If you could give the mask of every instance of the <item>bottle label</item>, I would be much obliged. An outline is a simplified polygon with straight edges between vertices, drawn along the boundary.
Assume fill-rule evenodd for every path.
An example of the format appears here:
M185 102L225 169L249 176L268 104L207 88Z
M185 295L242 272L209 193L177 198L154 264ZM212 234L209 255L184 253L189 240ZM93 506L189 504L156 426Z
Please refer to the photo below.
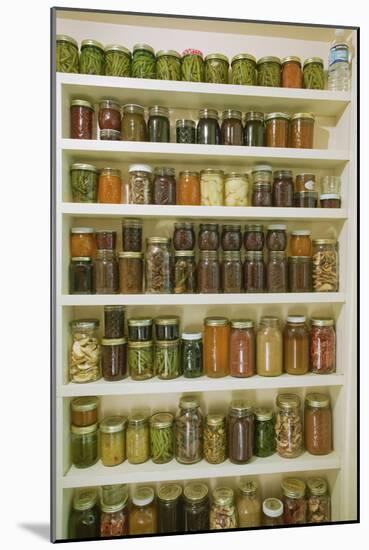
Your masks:
M349 61L349 49L347 44L337 44L330 49L329 58L329 64L330 66L336 63L337 62L344 62L348 63Z

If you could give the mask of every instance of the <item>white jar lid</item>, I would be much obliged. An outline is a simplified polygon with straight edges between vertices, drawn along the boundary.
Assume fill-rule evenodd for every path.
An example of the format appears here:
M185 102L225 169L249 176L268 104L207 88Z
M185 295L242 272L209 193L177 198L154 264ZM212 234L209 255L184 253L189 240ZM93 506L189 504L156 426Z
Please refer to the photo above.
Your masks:
M88 227L74 227L69 231L73 234L90 234L95 232L96 231L92 228Z
M137 506L144 506L149 504L153 501L154 497L154 490L150 487L145 486L137 488L132 497L132 502Z
M263 512L266 516L271 517L280 517L283 512L283 505L282 501L276 498L268 498L263 501Z
M129 172L140 171L151 173L154 171L150 165L142 164L131 164L133 165L129 165Z
M184 340L193 341L202 339L202 333L200 332L184 332L181 334L181 338Z
M272 172L272 167L271 165L261 164L260 165L256 165L252 167L252 172L261 171L265 171Z
M306 321L306 317L302 315L301 316L297 315L287 316L287 322L292 323L303 323Z
M309 236L311 235L311 231L309 230L296 230L292 231L291 235L296 236Z
M277 230L281 230L285 231L286 229L286 225L282 224L272 224L267 226L267 230L272 230L270 231Z
M341 197L341 195L340 194L336 194L332 193L333 194L321 194L320 196L320 200L335 199L340 199Z

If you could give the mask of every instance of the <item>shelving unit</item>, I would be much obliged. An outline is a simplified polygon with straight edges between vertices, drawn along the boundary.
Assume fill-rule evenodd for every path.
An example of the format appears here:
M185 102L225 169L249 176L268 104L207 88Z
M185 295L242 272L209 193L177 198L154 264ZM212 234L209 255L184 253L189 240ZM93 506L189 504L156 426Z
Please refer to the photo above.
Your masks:
M55 80L55 107L56 111L54 200L55 214L55 315L54 376L55 480L53 537L59 540L67 537L67 521L74 487L116 483L157 483L161 481L204 479L213 485L223 479L229 484L241 477L254 476L265 483L269 494L277 494L281 478L290 471L305 478L311 472L326 475L331 488L333 521L356 520L356 279L356 60L354 56L352 67L352 92L338 92L217 85L57 73ZM340 291L335 293L186 295L68 295L69 229L73 226L90 226L118 230L118 250L121 250L120 223L123 217L141 217L144 222L144 237L155 234L170 236L174 221L187 219L199 223L205 220L248 222L248 220L279 221L287 224L287 230L309 228L314 236L334 236L338 238L340 251ZM110 384L102 380L88 384L73 384L68 382L69 321L86 316L102 319L103 305L122 304L127 307L127 316L166 313L181 315L183 327L199 328L205 315L247 316L259 321L261 314L275 314L284 319L288 313L302 313L308 316L332 316L337 320L337 374L325 376L312 375L265 378L255 376L248 379L190 379L134 381L128 379ZM330 395L333 407L335 452L322 458L305 454L296 459L283 459L275 455L266 459L253 459L249 464L238 466L228 462L215 466L203 462L185 467L174 461L165 465L146 464L132 466L126 462L115 468L105 468L99 463L85 471L71 467L69 444L69 405L73 396L100 395L100 414L126 414L135 407L176 411L179 398L184 393L197 393L204 411L225 409L233 397L245 396L260 404L272 404L279 391L294 390L303 399L307 391L322 390ZM99 167L108 164L121 169L125 179L129 164L136 162L172 166L177 172L184 168L218 166L225 170L249 170L255 162L266 162L276 168L292 168L294 172L310 170L318 175L335 174L342 177L342 209L204 207L79 204L71 202L69 167L72 162L90 162ZM144 143L113 142L94 140L69 140L69 100L83 97L96 104L103 97L113 97L121 103L162 104L170 108L172 129L176 118L197 118L197 109L204 107L268 111L310 111L316 114L315 149L309 150ZM58 9L54 11L57 33L71 35L78 41L90 37L105 43L123 43L129 48L142 41L152 44L155 50L172 48L181 51L191 45L206 52L221 51L230 57L241 51L248 51L258 57L269 54L327 58L334 29L250 23L96 13L70 12ZM347 36L356 50L356 31L347 30ZM168 28L176 30L168 39Z

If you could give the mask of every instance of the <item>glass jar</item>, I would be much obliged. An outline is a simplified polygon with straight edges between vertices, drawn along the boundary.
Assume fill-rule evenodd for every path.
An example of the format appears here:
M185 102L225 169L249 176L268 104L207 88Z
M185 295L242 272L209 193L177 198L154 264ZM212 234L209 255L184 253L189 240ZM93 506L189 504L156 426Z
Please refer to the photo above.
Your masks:
M187 332L181 334L181 370L185 378L196 378L203 375L203 356L202 333L198 332Z
M311 478L307 480L308 495L307 502L307 523L323 523L331 521L331 500L329 495L327 482L322 478L318 477L316 478Z
M266 244L268 251L284 251L287 246L287 242L286 225L282 224L275 224L267 226Z
M288 272L289 292L312 292L312 260L311 256L288 256Z
M92 425L97 423L98 417L97 411L98 403L98 397L81 397L73 399L70 406L71 412L71 424L72 424L78 427L83 427Z
M192 144L196 143L196 123L192 120L180 119L176 121L176 142L183 144Z
M160 168L155 168L153 186L153 203L159 205L176 205L176 184L175 173L174 169L166 167L162 167Z
M97 250L97 255L94 263L95 285L96 294L116 294L119 290L119 267L115 251L101 249L103 250Z
M120 104L115 101L111 99L104 99L99 103L98 120L99 129L110 129L118 131L122 130L121 129L121 109Z
M176 378L181 375L180 366L180 361L179 340L156 340L154 351L154 370L155 374L159 379L166 380L170 380Z
M129 204L153 204L153 192L152 169L150 165L137 164L129 165Z
M237 521L236 510L234 500L234 493L232 489L228 487L219 487L213 491L213 502L210 509L209 526L210 530L219 530L237 528Z
M89 203L93 203L97 202L98 176L98 171L96 167L89 164L75 163L71 165L70 173L71 189L73 202Z
M272 183L272 167L269 165L264 164L260 164L258 165L254 165L251 171L252 175L252 181L254 185L257 184L267 184L271 185Z
M100 140L116 141L120 141L121 139L121 131L111 130L107 129L109 130L100 130Z
M85 100L79 99L71 100L70 109L70 139L93 139L93 121L94 109L91 103Z
M96 251L95 232L93 228L87 227L72 227L70 231L70 253L71 257L86 257L90 258L94 256Z
M101 250L115 252L116 248L116 244L117 236L116 231L108 230L99 230L95 232L96 240L96 246L98 251Z
M105 58L104 49L103 45L99 42L95 40L90 39L86 39L81 41L81 48L79 68L81 74L100 75L105 75Z
M155 325L155 336L157 340L177 340L179 337L180 317L176 316L164 316L162 317L158 317L154 319Z
M315 174L307 173L296 174L295 185L295 192L300 192L311 191L315 192L317 191L316 186L316 178Z
M122 463L126 458L126 428L127 418L120 416L112 416L104 419L100 424L100 445L101 461L104 466L115 466Z
M243 285L242 282L242 269L241 256L239 251L224 251L223 254L223 260L221 264L221 271L222 293L238 293L242 292Z
M288 525L302 524L306 523L306 502L305 497L306 485L302 480L294 478L287 478L282 481L281 488L282 486L283 518L283 524Z
M163 237L152 237L147 239L145 261L145 271L146 293L152 294L171 293L172 289L172 258L170 248L170 239Z
M255 223L257 224L249 224L245 226L245 231L243 240L246 251L263 251L264 245L264 230L263 225Z
M338 176L328 175L330 176L322 176L320 180L321 190L322 194L340 194L341 190L341 178L342 177Z
M173 430L174 416L170 413L163 412L154 414L150 419L150 435L151 457L154 464L162 464L170 462L174 456L174 432Z
M176 251L192 251L194 248L196 239L194 229L194 224L186 222L174 223L173 245Z
M226 425L224 416L220 414L210 414L206 417L204 429L204 459L211 464L219 464L225 461L227 457Z
M79 73L79 57L78 42L71 37L66 35L60 34L56 36L56 72L73 73Z
M272 113L266 114L264 118L265 122L265 130L266 134L265 141L265 145L268 147L288 147L289 133L289 125L290 117L288 114L279 112Z
M94 294L93 275L93 263L91 257L72 257L70 262L69 269L69 294Z
M318 205L318 194L317 192L309 191L306 191L302 192L295 192L294 195L294 207L311 208L316 208Z
M257 481L249 481L243 483L239 486L237 502L238 527L242 528L257 527L261 526L261 504Z
M242 242L241 225L223 225L222 228L221 240L222 246L223 251L240 251L242 246Z
M204 66L203 55L200 50L192 49L185 49L182 54L181 75L181 81L204 82Z
M140 464L146 462L150 457L150 440L149 425L147 417L142 413L136 413L129 417L126 438L126 449L127 459L130 464Z
M144 317L138 317L134 318L128 319L128 332L129 340L133 341L137 341L144 342L151 341L153 337L153 332L152 328L153 324L153 319Z
M221 278L220 265L217 251L208 251L202 250L200 252L200 256L197 267L197 291L200 293L219 293L221 286Z
M270 56L260 58L257 62L257 77L259 86L280 87L281 85L281 61L278 57Z
M133 104L127 104L123 106L123 114L121 124L121 141L130 141L141 142L147 140L147 131L146 124L144 116L144 109L141 105Z
M268 292L275 293L282 293L287 292L287 264L286 255L284 251L270 251L268 257L268 262L266 266L266 287Z
M105 73L107 76L130 77L131 75L131 52L126 48L118 44L113 44L105 47Z
M150 45L144 44L136 44L133 46L132 61L132 77L139 78L156 79L156 59L154 49Z
M273 172L273 206L278 207L293 207L294 190L292 170L282 170Z
M341 206L341 198L340 194L321 194L320 197L320 207L323 208L340 208Z
M245 146L264 146L265 135L264 120L264 114L260 112L247 112L245 116L244 141Z
M254 416L252 412L252 405L250 401L237 400L231 402L228 418L228 450L230 462L237 464L245 464L250 460L253 454L254 438Z
M338 270L339 266L338 248L336 239L315 239L313 242L312 272L313 290L317 292L337 292L339 287L339 274Z
M201 205L208 206L223 206L224 202L224 173L222 170L214 169L205 169L200 172L201 180L200 178L201 196Z
M179 294L188 293L192 294L196 292L197 284L197 275L195 259L195 251L180 250L175 252L174 279L174 293Z
M104 306L104 338L123 338L124 336L125 306L113 305L111 306Z
M140 252L119 252L119 269L120 289L120 293L125 294L139 294L143 292L143 254Z
M309 370L309 331L306 322L305 316L299 315L287 316L287 323L284 330L283 339L284 343L283 347L284 365L284 370L287 374L296 375L301 375L306 374Z
M150 487L142 486L135 489L132 496L132 504L129 516L129 534L132 535L153 534L157 533L157 511L154 499L154 490Z
M288 393L284 394L279 394L276 401L277 409L275 429L276 435L276 449L278 454L284 458L295 458L301 455L303 451L303 422L300 407L300 399L297 395Z
M291 88L303 88L303 76L301 64L301 58L294 56L289 56L282 59L281 84L282 87Z
M115 204L120 204L122 200L122 188L121 171L113 168L108 167L101 170L99 175L98 186L98 203Z
M173 50L159 50L156 55L156 78L160 80L168 80L181 81L181 56L177 51Z
M124 338L105 338L101 340L101 367L104 380L109 381L115 381L124 379L128 375L127 360L127 340Z
M262 510L263 508L262 525L265 526L274 526L283 525L283 505L282 501L276 498L268 498L263 501L263 505Z
M248 175L244 173L234 172L230 172L225 175L224 192L224 206L250 206L249 189L249 180Z
M207 376L213 378L223 377L229 375L229 347L230 325L228 319L224 317L208 317L204 319L204 371Z
M203 456L203 421L200 406L196 397L192 396L188 396L180 398L179 411L175 421L175 457L178 462L184 464L193 464L199 462Z
M304 148L311 149L313 148L314 130L314 124L315 118L312 113L296 113L291 117L290 130L290 147L295 148Z
M305 428L305 447L308 452L313 455L326 455L332 452L333 448L333 437L332 414L330 403L330 399L328 395L317 393L311 393L306 395L305 400L304 426Z
M169 109L157 105L149 108L148 133L149 142L170 143L170 128L169 113Z
M195 482L187 484L184 490L184 528L185 532L192 532L205 531L209 530L209 506L208 489L207 484Z
M177 187L177 205L186 205L195 206L200 205L201 201L200 184L200 176L198 172L186 170L179 173L179 179Z
M138 219L125 219L122 224L122 244L124 252L141 252L142 248L142 221Z
M209 109L205 108L200 110L198 115L198 119L196 134L198 144L217 145L221 143L221 133L219 124L218 119L218 111L213 109Z
M128 363L130 375L133 380L146 380L152 378L154 375L154 366L153 341L128 341Z
M90 425L92 426L78 427L71 424L71 461L74 466L79 469L91 467L98 461L98 447L97 424Z
M323 59L319 57L313 57L305 60L303 67L303 80L304 88L309 89L313 89L324 90L325 86L324 65Z
M221 139L220 143L223 145L236 145L240 146L243 145L243 134L242 115L241 111L229 109L224 111L222 115L221 134Z
M254 184L252 194L252 206L261 207L265 207L272 206L272 188L270 184L265 184Z
M206 56L204 62L204 81L208 83L228 84L229 60L225 55L218 53L214 53Z
M96 319L79 319L70 322L72 340L72 344L70 353L69 372L69 376L70 382L82 383L95 381L100 378L100 349L98 335L99 321Z
M254 323L252 320L244 319L231 320L230 340L229 341L230 350L229 355L229 367L230 375L236 377L248 377L255 374L255 338Z
M71 512L69 517L68 528L68 537L71 539L94 539L99 537L100 512L97 503L97 492L95 488L76 489L74 493Z
M265 291L266 285L266 269L265 264L263 258L263 252L256 251L247 251L246 254L246 258L244 264L244 287L246 292L251 293L260 293Z
M257 374L261 376L278 376L282 374L283 370L283 342L282 335L279 324L279 319L275 317L261 317L259 329L257 332L256 344Z
M220 241L218 224L200 224L199 230L198 241L198 246L201 251L217 251L220 245Z
M318 374L330 374L336 371L336 334L334 326L334 320L332 319L313 318L311 321L310 344L310 363L312 372Z
M254 410L255 418L254 448L254 454L259 457L267 457L274 454L276 445L275 438L275 421L273 411L271 408L259 407Z
M244 53L242 53L234 56L231 61L232 75L232 84L245 85L250 85L255 86L257 82L256 60L254 56Z
M169 484L161 485L157 492L158 524L158 533L164 534L182 532L184 529L183 504L182 499L182 487L176 483L171 483Z
M128 493L128 488L126 484L115 484L113 485L105 485L101 486L101 492L100 503L110 506L111 505L115 505L121 502L125 497Z
M128 493L126 493L123 498L115 504L109 505L103 502L101 504L101 511L100 534L101 537L119 537L128 535L129 514L128 501Z
M312 252L311 231L307 230L296 230L291 233L290 247L292 256L311 256Z

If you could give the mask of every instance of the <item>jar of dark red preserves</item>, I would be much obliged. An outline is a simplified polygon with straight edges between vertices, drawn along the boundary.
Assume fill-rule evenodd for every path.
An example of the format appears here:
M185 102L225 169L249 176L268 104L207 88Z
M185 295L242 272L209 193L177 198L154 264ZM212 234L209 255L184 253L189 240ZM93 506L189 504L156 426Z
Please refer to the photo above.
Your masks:
M282 224L272 224L267 227L266 246L269 251L284 251L287 246L287 242L286 225Z
M202 250L200 253L200 257L197 269L197 289L199 293L220 293L220 266L217 251L212 251Z
M220 128L218 120L218 112L213 109L208 109L207 108L199 110L199 117L196 134L197 136L197 144L217 145L221 143L221 135Z
M193 250L195 246L196 237L195 236L194 227L193 223L183 222L179 222L174 224L173 244L175 250Z
M241 225L223 225L222 227L221 242L223 251L240 251L242 246L242 242Z
M198 239L198 246L200 250L210 250L217 251L219 247L220 242L218 224L200 224Z
M336 371L336 334L333 319L321 318L313 318L311 321L310 344L310 363L312 372L319 374L330 374Z
M247 319L239 319L231 321L229 361L229 371L231 376L238 377L248 377L255 374L255 340L254 321Z
M223 111L222 117L221 134L221 145L243 145L243 134L242 115L241 111L228 109L228 110Z
M142 221L139 219L135 219L125 219L122 224L122 239L123 251L128 252L141 252L142 248Z
M264 231L263 225L259 224L249 224L245 226L244 241L243 240L246 251L262 251L264 247Z
M100 130L105 129L110 129L115 130L120 132L121 128L121 109L120 104L113 100L109 99L105 99L99 103L98 121Z
M293 179L292 171L288 170L281 170L273 172L273 206L280 207L292 207L293 205L294 190Z
M223 253L223 259L221 267L221 273L222 289L223 293L240 293L242 290L242 266L240 252L238 251L229 251Z
M331 193L333 194L321 194L320 197L320 207L323 208L340 208L341 206L341 195L339 194L335 194Z
M252 404L248 401L236 400L231 402L228 418L228 433L229 459L232 463L239 464L245 464L251 459L253 452L254 428L254 416L252 412Z
M155 169L154 173L153 190L153 194L154 204L161 205L176 205L176 187L175 170L172 168L164 167L160 167Z
M246 258L244 264L244 287L245 291L250 293L254 293L265 292L266 280L265 264L263 258L263 252L257 251L250 251L246 253Z
M245 116L244 139L244 144L247 146L264 146L265 137L264 120L264 114L260 112L247 112Z
M287 264L286 255L284 251L270 251L266 268L267 291L272 293L287 292Z
M93 139L93 119L94 109L91 103L85 100L80 99L76 99L71 101L70 112L70 137L73 139Z

